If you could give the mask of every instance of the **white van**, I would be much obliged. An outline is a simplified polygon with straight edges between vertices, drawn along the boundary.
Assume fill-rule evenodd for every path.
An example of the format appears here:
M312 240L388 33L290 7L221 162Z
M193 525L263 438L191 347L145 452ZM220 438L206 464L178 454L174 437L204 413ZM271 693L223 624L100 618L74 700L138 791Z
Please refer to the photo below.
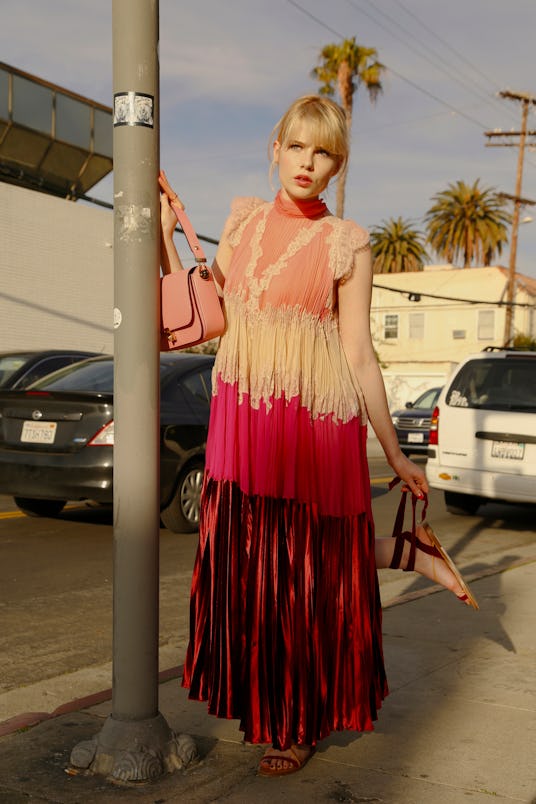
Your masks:
M446 507L453 512L475 513L481 504L490 500L519 503L536 503L536 352L514 351L489 347L481 353L466 358L456 369L443 388L432 416L426 473L430 487L444 490Z

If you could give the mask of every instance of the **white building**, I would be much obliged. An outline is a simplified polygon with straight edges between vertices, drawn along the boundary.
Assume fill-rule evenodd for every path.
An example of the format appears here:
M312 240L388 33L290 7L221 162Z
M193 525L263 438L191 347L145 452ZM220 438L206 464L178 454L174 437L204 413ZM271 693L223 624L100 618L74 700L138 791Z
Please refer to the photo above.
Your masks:
M461 269L446 265L428 266L421 272L375 275L371 312L371 322L374 344L382 364L391 409L400 407L426 389L443 383L454 367L466 355L481 351L488 346L501 346L504 338L508 269L499 266ZM513 324L513 332L536 338L536 280L517 273L515 286Z
M113 215L110 211L0 182L0 351L53 348L72 348L109 353L113 352Z
M66 347L108 352L112 351L113 259L113 218L111 212L73 201L82 197L112 169L112 109L0 62L0 351Z

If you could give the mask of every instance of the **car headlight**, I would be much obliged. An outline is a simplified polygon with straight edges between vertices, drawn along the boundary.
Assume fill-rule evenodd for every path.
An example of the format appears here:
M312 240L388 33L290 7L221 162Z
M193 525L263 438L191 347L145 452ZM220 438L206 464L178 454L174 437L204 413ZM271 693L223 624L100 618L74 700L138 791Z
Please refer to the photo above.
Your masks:
M392 416L392 422L394 427L397 427L399 424L399 417L397 416Z

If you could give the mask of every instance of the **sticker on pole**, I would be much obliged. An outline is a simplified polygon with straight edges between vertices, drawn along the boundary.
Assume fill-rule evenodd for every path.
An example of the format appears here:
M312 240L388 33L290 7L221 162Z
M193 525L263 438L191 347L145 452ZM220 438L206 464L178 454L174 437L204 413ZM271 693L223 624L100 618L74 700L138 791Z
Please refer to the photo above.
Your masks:
M154 97L147 94L130 91L114 94L114 116L113 123L114 127L121 126L142 126L154 128Z

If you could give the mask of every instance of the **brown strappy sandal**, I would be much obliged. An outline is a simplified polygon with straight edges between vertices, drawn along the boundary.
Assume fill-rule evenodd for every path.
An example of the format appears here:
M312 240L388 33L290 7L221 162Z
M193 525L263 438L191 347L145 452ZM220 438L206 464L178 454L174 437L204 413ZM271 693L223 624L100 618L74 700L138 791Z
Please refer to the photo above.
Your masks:
M453 561L444 548L425 517L428 506L428 497L424 492L422 500L412 493L412 531L403 531L407 496L411 491L406 485L401 488L402 494L396 517L392 535L396 540L392 559L389 566L393 569L400 569L405 543L410 542L410 551L407 563L403 570L407 572L415 570L415 564L416 550L418 549L433 557L444 561L462 589L464 593L456 596L461 602L478 610L479 606L477 602ZM419 501L423 502L421 517L418 525L423 528L432 544L428 545L418 538L416 534L416 506ZM397 476L389 485L390 490L401 480Z
M295 773L303 768L311 758L316 750L312 747L307 755L302 758L299 757L295 750L295 746L291 746L290 750L290 755L274 754L265 754L260 761L258 771L259 775L271 777L281 776ZM275 761L282 761L290 764L284 768L274 767L271 763Z

